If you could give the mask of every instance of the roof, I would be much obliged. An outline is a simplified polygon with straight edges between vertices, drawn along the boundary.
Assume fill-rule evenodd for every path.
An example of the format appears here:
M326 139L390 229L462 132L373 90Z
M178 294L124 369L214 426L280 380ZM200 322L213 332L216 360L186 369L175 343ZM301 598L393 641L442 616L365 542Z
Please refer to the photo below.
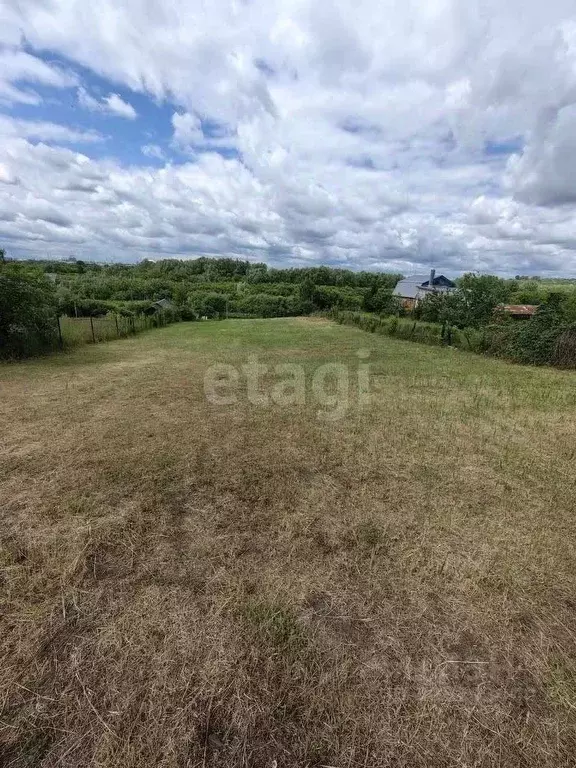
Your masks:
M413 275L398 282L392 294L406 298L417 298L418 294L423 283L428 281L430 275Z
M417 298L422 291L431 290L429 283L430 275L413 275L398 282L393 292L394 295L404 298ZM455 287L455 283L447 278L443 275L438 275L434 277L433 286L441 285L451 287Z
M443 285L444 286L454 288L456 287L456 283L445 276L445 275L441 274L435 276L433 280L433 286ZM423 287L429 287L429 278L423 283Z
M164 298L154 302L154 306L156 306L163 309L171 308L173 306L171 301L168 299Z
M537 311L540 305L502 305L498 308L508 314L527 316L533 316Z

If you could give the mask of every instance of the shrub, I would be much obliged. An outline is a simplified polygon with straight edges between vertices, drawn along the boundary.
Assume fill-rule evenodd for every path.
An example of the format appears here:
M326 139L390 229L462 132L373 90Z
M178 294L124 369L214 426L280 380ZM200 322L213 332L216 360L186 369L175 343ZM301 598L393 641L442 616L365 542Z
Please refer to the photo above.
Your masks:
M193 293L188 298L187 310L194 313L198 316L205 316L211 318L218 318L224 315L226 311L228 300L228 295L214 292L209 293Z
M445 324L423 322L395 317L382 318L366 313L336 310L330 314L337 322L356 326L368 332L374 332L436 346L447 345L478 353L485 353L524 364L543 365L555 364L565 367L576 367L576 323L569 326L562 323L554 305L545 307L531 320L523 322L497 323L480 328L458 328Z
M449 342L451 346L477 353L482 352L482 342L484 335L482 329L470 328L461 329L453 327L450 327L450 334L451 338Z
M41 277L0 274L0 357L13 358L30 356L55 347L57 343L56 300L54 288L48 281Z
M563 367L576 368L576 324L572 324L563 330L557 338L555 344L552 362L556 365Z
M538 365L546 365L553 363L556 343L562 332L562 327L558 325L546 326L540 323L535 318L522 324L510 335L510 357L517 362Z

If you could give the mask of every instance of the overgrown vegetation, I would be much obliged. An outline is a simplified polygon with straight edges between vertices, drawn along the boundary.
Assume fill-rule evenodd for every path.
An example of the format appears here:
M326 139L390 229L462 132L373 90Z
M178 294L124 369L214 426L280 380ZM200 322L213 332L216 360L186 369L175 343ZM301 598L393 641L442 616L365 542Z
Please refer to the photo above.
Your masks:
M164 321L233 317L256 318L299 316L335 308L390 312L400 309L391 293L400 275L360 272L323 267L299 269L270 269L264 264L226 258L185 260L169 259L158 262L144 261L136 265L114 264L104 265L76 260L60 261L41 260L11 261L3 257L0 261L0 273L6 276L7 285L42 285L45 296L50 300L51 314L45 316L46 328L51 331L41 339L38 331L17 332L18 324L10 323L14 340L0 348L0 356L13 357L16 347L19 355L32 355L55 346L56 339L56 315L78 318L109 318L98 323L101 328L108 324L112 332L118 324L125 326L130 318L131 327L145 326L144 317L157 313L153 302L165 300L171 306L160 313ZM37 323L41 305L36 313L30 311L31 294L27 306L20 300L15 313L21 312L23 326ZM64 343L82 338L92 339L94 334L63 335ZM66 330L71 331L74 324L66 323Z
M365 313L334 310L330 316L339 323L356 326L366 331L436 346L443 345L477 353L483 353L520 363L536 365L550 365L576 369L576 325L566 323L545 304L531 321L493 323L484 327L459 328L448 325L395 317L381 317Z
M57 303L55 293L49 282L40 275L20 275L0 272L0 357L17 358L40 353L55 346L57 339Z
M170 307L161 311L162 322L208 318L257 318L286 317L335 312L341 317L343 312L371 313L375 319L357 318L356 323L378 325L381 331L395 335L483 351L524 363L575 365L571 327L576 326L576 281L549 281L532 278L508 280L488 275L467 274L458 279L456 292L431 294L409 314L392 291L401 275L376 272L357 272L326 267L275 269L262 264L228 258L212 259L145 261L134 265L85 262L72 259L65 261L12 261L0 258L0 273L6 277L5 284L27 286L28 301L18 300L20 322L9 322L14 339L3 347L2 356L34 354L55 344L55 313L72 318L104 318L98 326L111 328L110 338L115 326L147 327L146 317L158 312L153 303L163 299ZM503 304L534 302L541 307L538 317L527 324L501 327L506 318L499 309ZM35 286L39 312L28 312L33 297L29 286ZM92 334L75 333L74 338L93 338ZM42 316L46 333L41 334L38 324ZM482 329L481 342L473 331ZM400 322L408 316L411 324ZM414 324L414 319L429 325Z
M331 316L339 322L358 326L364 330L434 345L444 345L503 358L519 363L576 368L576 303L571 291L549 291L532 319L516 321L508 317L501 307L515 295L510 292L510 282L495 277L467 274L458 280L455 292L431 294L418 303L410 318L396 316L386 317L360 312L333 310Z
M3 270L18 274L48 274L53 283L60 311L70 316L93 316L110 312L141 313L154 301L167 298L186 320L201 316L213 318L235 315L257 317L294 316L337 307L381 312L394 310L396 306L391 297L393 288L401 275L344 270L322 267L295 269L272 269L263 264L227 258L213 259L199 258L190 260L166 259L158 262L144 261L138 264L99 264L74 260L64 261L13 261L4 263Z

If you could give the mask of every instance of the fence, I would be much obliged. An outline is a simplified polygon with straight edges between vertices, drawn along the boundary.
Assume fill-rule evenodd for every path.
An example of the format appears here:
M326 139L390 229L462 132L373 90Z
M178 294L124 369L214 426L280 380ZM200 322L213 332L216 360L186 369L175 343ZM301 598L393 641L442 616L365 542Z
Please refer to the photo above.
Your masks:
M339 323L356 326L366 331L437 346L446 345L464 350L503 358L514 362L533 365L551 365L564 368L576 368L576 325L538 323L536 317L527 321L515 321L476 328L460 329L452 326L416 321L394 317L381 318L375 314L335 310L328 315Z
M151 316L139 315L129 317L117 314L110 314L103 316L74 318L65 316L58 318L58 335L61 348L66 348L91 343L96 343L130 336L149 329L163 326L172 322L173 318L160 313Z

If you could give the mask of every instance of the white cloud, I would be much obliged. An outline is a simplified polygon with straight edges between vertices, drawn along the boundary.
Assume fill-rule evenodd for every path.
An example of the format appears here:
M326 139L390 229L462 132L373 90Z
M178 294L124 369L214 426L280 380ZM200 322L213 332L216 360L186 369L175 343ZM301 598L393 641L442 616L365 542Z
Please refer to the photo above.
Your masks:
M33 155L49 175L45 188L39 173L21 172L6 153L27 154L20 138L34 135L26 125L12 131L14 151L0 146L0 161L22 181L18 189L56 205L74 226L58 228L58 237L85 234L93 254L229 253L292 263L324 260L352 267L388 266L408 272L433 262L444 271L478 268L512 272L546 270L576 273L576 199L572 181L576 167L576 28L573 0L469 0L382 0L336 0L328 5L312 0L256 0L247 4L221 0L201 5L181 0L101 0L96 4L76 0L20 3L6 0L3 32L13 46L19 29L32 45L69 58L116 84L166 101L172 109L173 147L194 156L195 162L141 170L50 153ZM16 221L6 223L16 244L56 236L51 222L25 224L29 197L22 197ZM77 98L85 108L134 119L135 110L115 93L99 100L80 87ZM16 80L6 79L6 87L17 88L22 100L36 97ZM145 157L164 158L156 144L143 145ZM68 169L51 171L57 156ZM229 154L227 161L207 149ZM505 146L517 147L510 159Z
M90 143L102 141L103 137L97 132L93 130L80 130L46 121L36 121L12 118L0 115L0 137L20 137L37 140L64 143Z
M141 151L144 156L163 161L166 157L164 152L160 146L153 144L149 144L141 146Z
M109 112L124 118L132 120L137 117L137 113L133 106L125 101L116 94L111 94L103 100Z
M112 93L100 101L90 95L84 87L79 87L77 93L79 105L87 110L109 114L132 120L136 119L137 113L133 106L125 101L117 94Z
M39 84L56 88L66 88L76 85L77 77L73 72L65 70L60 67L47 63L41 59L28 53L13 47L8 47L0 51L0 100L10 103L37 104L42 100L28 85ZM28 87L15 86L15 83L26 83Z
M203 141L204 137L199 118L195 115L188 113L182 113L175 112L172 117L173 135L173 143L180 148L185 148Z

